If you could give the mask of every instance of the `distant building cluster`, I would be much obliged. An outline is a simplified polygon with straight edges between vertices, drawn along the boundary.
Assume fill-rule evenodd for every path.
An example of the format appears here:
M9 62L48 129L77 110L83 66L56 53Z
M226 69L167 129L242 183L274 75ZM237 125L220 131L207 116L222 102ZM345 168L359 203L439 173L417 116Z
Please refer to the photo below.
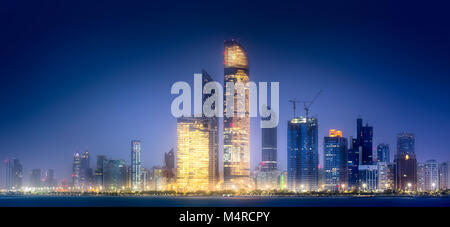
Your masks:
M34 169L30 172L29 185L23 185L23 168L19 159L6 160L6 189L13 191L22 190L99 192L138 191L158 191L171 190L185 192L228 190L282 190L300 192L322 191L331 192L360 191L432 191L449 189L449 162L439 162L435 160L429 160L424 163L417 163L414 134L405 132L397 134L396 152L391 161L390 145L383 143L377 145L374 153L373 136L373 127L363 123L363 118L356 119L356 137L345 138L342 131L330 128L328 136L323 137L323 144L319 145L318 131L319 127L318 118L309 116L309 108L313 101L305 104L306 116L295 116L295 100L290 100L294 105L294 117L287 122L287 170L283 171L278 170L277 150L278 128L261 128L261 162L252 173L250 169L250 144L249 87L244 87L244 97L239 97L238 93L227 94L227 90L223 91L225 96L234 96L233 102L225 102L223 108L224 113L230 108L236 113L231 117L223 117L223 171L219 171L219 120L215 117L181 117L177 119L177 129L176 149L165 153L163 167L156 166L149 169L145 168L141 160L141 141L132 139L130 149L130 166L125 160L109 158L104 155L97 155L95 165L91 167L90 154L87 150L82 153L76 152L73 157L71 180L64 179L58 184L52 169L47 170L43 176L40 169ZM240 44L234 40L225 42L224 61L224 83L245 83L249 81L249 65L246 49ZM214 80L203 69L202 73L203 85ZM323 166L319 165L319 146L323 146ZM238 106L245 106L244 116L238 116ZM203 102L214 93L202 96Z

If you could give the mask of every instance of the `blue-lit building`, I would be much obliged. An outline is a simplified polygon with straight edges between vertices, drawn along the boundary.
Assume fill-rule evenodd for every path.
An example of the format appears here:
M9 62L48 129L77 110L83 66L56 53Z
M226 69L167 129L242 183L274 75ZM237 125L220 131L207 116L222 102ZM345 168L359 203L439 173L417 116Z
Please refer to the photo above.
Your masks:
M357 122L357 127L358 133L357 137L359 144L360 147L361 145L361 160L360 160L362 165L371 165L373 161L373 150L372 152L373 146L373 127L369 126L366 122L366 126L362 126L362 119L358 117Z
M360 148L359 148L357 139L350 137L351 144L349 149L348 152L348 188L351 189L355 189L357 188L359 183L358 180L358 175L359 173L358 168L359 164Z
M330 130L329 136L324 138L324 189L328 191L334 191L345 190L347 185L348 177L347 164L348 166L348 143L347 139L342 136L342 132L334 130Z
M415 191L417 188L417 161L415 153L415 139L413 133L398 133L397 136L397 153L395 157L396 169L396 189L400 191L400 190L409 191Z
M378 177L379 179L378 172L378 165L361 165L358 167L359 173L359 182L360 190L365 191L376 191L378 188Z
M316 118L297 117L288 122L288 133L287 131L288 139L287 144L288 166L288 189L296 191L316 191L319 189L318 184L318 122Z
M126 171L127 167L125 163L125 160L119 159L121 160L108 160L107 164L106 165L104 176L105 181L104 184L104 190L109 191L116 191L125 189L127 185L126 175Z
M367 125L363 127L363 122L362 118L357 118L357 135L356 139L350 139L351 143L350 148L348 152L348 180L349 188L357 189L359 186L359 171L358 169L359 165L371 165L373 162L373 127Z
M383 162L390 163L390 152L389 145L387 144L382 143L377 146L377 161L379 162Z
M277 127L272 127L274 128L262 128L261 134L262 140L262 161L263 165L262 167L262 171L272 171L277 170ZM270 119L270 115L269 117L263 118L261 119L267 121L271 120ZM267 108L270 110L270 107Z

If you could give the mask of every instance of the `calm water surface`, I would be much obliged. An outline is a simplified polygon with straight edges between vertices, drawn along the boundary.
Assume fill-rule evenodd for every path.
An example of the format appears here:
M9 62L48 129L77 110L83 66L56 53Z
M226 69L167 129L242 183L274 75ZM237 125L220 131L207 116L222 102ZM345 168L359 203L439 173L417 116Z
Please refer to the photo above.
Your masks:
M412 206L417 207L450 207L450 197L232 197L228 198L220 197L164 197L142 196L0 196L0 207L14 207L18 206L23 207L174 207L242 207L319 207L323 206L334 207L406 207Z

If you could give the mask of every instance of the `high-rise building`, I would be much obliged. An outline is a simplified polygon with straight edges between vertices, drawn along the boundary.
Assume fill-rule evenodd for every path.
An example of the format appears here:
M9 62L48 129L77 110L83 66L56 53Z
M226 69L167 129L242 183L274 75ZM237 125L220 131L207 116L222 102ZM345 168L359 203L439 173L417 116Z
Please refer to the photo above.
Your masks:
M104 185L104 189L102 190L111 191L119 191L125 189L127 184L126 181L126 171L127 167L125 162L126 161L122 159L120 160L108 160L104 174L104 178L105 180Z
M98 155L97 157L95 173L94 179L95 177L95 185L99 190L103 189L105 180L105 176L104 175L108 161L106 156L104 155Z
M256 189L263 190L273 190L278 189L278 178L281 172L277 170L277 127L272 128L261 128L261 137L262 145L261 143L262 153L262 160L258 168L255 172L255 177ZM262 120L266 121L270 121L271 116L267 117L263 117ZM267 108L270 110L270 107Z
M357 136L358 144L361 148L360 159L360 164L365 165L371 165L373 161L373 141L372 143L373 137L373 127L369 126L366 122L366 126L363 126L362 123L363 122L361 118L357 118Z
M396 177L396 164L394 163L388 163L387 166L387 184L388 184L386 189L390 190L394 190L395 189Z
M9 190L20 190L22 187L23 171L23 167L19 159L9 159L11 160L6 160L6 188Z
M74 158L72 167L72 189L75 190L79 190L81 185L80 182L80 176L81 162L81 158L79 153L77 151L74 155Z
M141 180L142 188L143 190L147 190L149 189L148 176L149 172L148 169L144 168L142 168L141 173Z
M360 190L367 191L376 191L378 188L378 176L379 178L378 171L378 165L359 165L358 169L359 171L359 180Z
M440 163L439 168L439 189L441 190L445 190L450 189L449 181L450 171L449 166L449 162L442 162L444 163Z
M350 137L349 141L351 142L350 147L348 151L348 189L350 190L354 190L358 189L359 185L358 175L359 173L358 168L359 164L360 148L358 144L358 140L351 137Z
M348 187L348 173L347 169L348 165L348 144L347 139L342 136L342 132L331 129L329 132L329 136L324 138L324 189L331 191L345 190L346 187Z
M377 146L377 161L379 162L383 162L390 163L390 154L389 145L387 144L382 143Z
M438 162L435 160L429 160L425 163L424 168L424 176L425 190L428 191L434 191L438 189L439 189L439 169Z
M277 128L279 127L274 127L272 128L263 128L261 129L262 153L262 171L272 171L277 170ZM263 118L261 119L268 122L270 119L270 115L269 117ZM267 108L270 109L270 107Z
M224 189L232 189L247 188L251 182L250 177L250 140L249 93L249 67L247 53L243 46L236 41L232 40L224 43L225 48L224 53L224 81L225 85L224 94L224 113L223 141ZM226 87L226 83L231 83L235 85L234 91L227 91ZM232 97L233 105L231 106L226 100L228 96ZM241 86L236 86L237 83L244 85L243 90ZM240 115L240 109L243 109L244 115ZM227 116L228 110L234 116Z
M133 191L137 191L141 190L141 141L137 140L132 140L131 143L131 187Z
M54 175L54 169L48 169L45 174L45 179L44 177L45 185L45 186L50 188L55 187L57 186L57 182Z
M417 163L417 191L425 191L425 164L423 163Z
M288 168L288 186L289 190L298 191L316 191L319 189L318 184L318 123L316 118L295 117L288 122L287 142Z
M218 121L217 117L197 116L199 117L182 117L177 119L177 154L176 177L176 189L184 191L193 191L202 190L206 191L215 190L218 185L219 178L218 163L219 158L218 145ZM166 170L174 170L173 158L173 152L166 155ZM202 87L213 80L209 74L204 70L202 70ZM215 91L211 94L205 94L201 97L203 102L212 95ZM166 182L169 186L171 182Z
M258 166L256 170L254 172L255 184L255 188L258 190L275 190L279 188L278 184L278 180L279 176L281 173L277 169L273 170L267 170L265 162L261 162Z
M165 189L165 185L163 173L163 168L162 168L159 166L154 166L149 174L150 174L150 190L153 191L160 191Z
M175 178L175 155L173 150L172 148L169 152L165 152L164 155L164 168L163 166L164 171L164 175L166 186L168 186L168 190L173 189L174 184L176 179ZM149 174L149 178L151 177Z
M177 119L177 157L176 180L176 186L177 190L186 191L195 191L202 190L204 191L215 190L218 179L217 166L216 168L217 158L217 141L215 140L217 131L217 127L213 126L211 119L202 117L191 117L189 118L183 117Z
M39 169L33 169L30 173L30 187L39 188L42 186L41 181L41 170Z
M390 186L389 175L389 164L385 162L377 162L378 168L378 189L384 191L392 188Z
M79 179L82 190L88 190L91 185L92 185L93 177L92 169L90 167L90 155L88 151L87 150L81 155L80 166L80 170Z
M398 133L397 136L397 153L395 158L396 164L396 175L397 173L396 182L396 190L415 191L417 188L417 161L414 149L415 140L414 139L414 135L411 133Z

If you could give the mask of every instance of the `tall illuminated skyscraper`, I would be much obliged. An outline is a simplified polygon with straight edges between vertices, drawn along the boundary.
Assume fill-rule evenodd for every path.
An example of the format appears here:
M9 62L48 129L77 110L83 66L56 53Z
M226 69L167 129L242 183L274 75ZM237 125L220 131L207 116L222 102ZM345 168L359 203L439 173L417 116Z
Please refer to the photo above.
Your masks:
M415 153L415 139L413 133L398 133L397 136L397 153L395 158L396 166L396 190L403 190L412 191L417 189L417 161Z
M429 160L425 163L424 168L424 176L425 190L428 191L434 191L438 189L439 189L439 166L437 161L435 160Z
M324 182L325 190L336 191L341 190L345 190L345 187L348 187L348 174L347 170L348 162L348 144L347 139L342 136L342 132L333 129L329 131L329 136L324 138Z
M318 123L316 118L295 117L290 121L288 123L288 139L287 143L288 165L288 186L289 190L300 191L315 191L319 189L318 184L318 167L319 163L318 158Z
M131 143L131 184L132 190L137 191L141 190L141 141L137 140L132 140Z
M87 150L81 155L80 172L79 179L81 187L83 190L87 190L92 185L93 177L93 172L91 168L90 167L90 156L88 151Z
M215 190L219 180L218 161L218 119L215 117L182 117L177 119L177 150L176 186L177 190L188 191L194 191L201 190L210 191ZM204 70L202 70L202 87L207 83L213 81L209 74ZM170 157L166 157L166 164L168 168L173 168L173 164L169 161ZM202 96L203 103L211 94Z
M261 131L261 138L262 142L261 146L262 150L262 164L263 162L262 170L265 171L273 171L277 169L277 127L272 127L274 128L262 128ZM271 117L267 117L265 118L261 118L264 120L269 121Z
M217 128L213 126L210 119L201 117L197 118L186 118L185 117L177 119L177 157L176 161L177 165L176 172L176 189L182 191L196 191L200 190L207 191L215 190L216 185L218 180L218 176L216 164L218 160L216 159L217 155L217 143L216 139Z
M72 172L72 186L74 190L79 190L80 188L80 177L81 159L80 155L77 151L74 155L73 165Z
M250 129L249 106L249 87L247 84L249 81L249 67L247 53L244 47L233 39L232 41L225 41L224 58L224 81L225 85L224 94L224 121L223 142L224 186L225 189L232 189L247 188L250 182ZM234 100L232 107L226 101L227 95L233 95L227 92L226 85L227 81L235 84L241 82L244 86L243 92L237 92L236 85L233 92ZM238 116L238 107L244 107L244 116ZM233 116L226 116L227 111L233 112Z
M450 171L449 166L449 162L444 162L439 164L439 185L440 190L446 190L450 188L449 181Z

